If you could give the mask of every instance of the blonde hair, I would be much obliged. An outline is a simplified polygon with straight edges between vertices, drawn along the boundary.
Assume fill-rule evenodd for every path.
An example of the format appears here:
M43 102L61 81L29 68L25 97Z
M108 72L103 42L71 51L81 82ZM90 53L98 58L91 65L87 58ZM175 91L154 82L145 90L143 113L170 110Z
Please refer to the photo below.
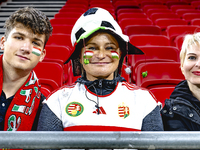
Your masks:
M181 66L183 65L187 51L188 48L193 45L200 45L200 32L192 34L187 34L184 38L184 39L180 53L180 56Z

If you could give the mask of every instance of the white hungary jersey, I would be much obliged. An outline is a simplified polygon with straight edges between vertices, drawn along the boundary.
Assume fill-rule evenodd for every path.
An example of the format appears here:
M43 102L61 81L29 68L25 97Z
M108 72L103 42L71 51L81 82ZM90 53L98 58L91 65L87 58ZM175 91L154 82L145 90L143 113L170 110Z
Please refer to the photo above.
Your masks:
M144 117L148 115L157 105L156 101L148 91L138 87L134 85L131 85L126 82L118 82L116 88L111 94L103 96L97 96L93 93L88 90L84 84L78 83L71 87L64 87L51 95L46 102L48 106L62 122L65 131L141 131L142 124ZM99 102L99 114L96 106Z

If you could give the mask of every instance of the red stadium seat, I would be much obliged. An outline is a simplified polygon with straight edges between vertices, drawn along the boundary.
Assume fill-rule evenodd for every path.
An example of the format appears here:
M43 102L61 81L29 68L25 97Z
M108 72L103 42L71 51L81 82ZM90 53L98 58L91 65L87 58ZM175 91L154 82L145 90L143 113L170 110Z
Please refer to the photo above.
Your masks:
M90 3L90 8L95 7L108 8L112 8L114 11L114 7L112 3L104 3L100 2L102 3Z
M168 8L171 8L171 6L178 5L188 5L188 3L187 2L179 1L168 1L167 3L166 1L166 6L167 4Z
M47 52L45 57L43 61L48 62L56 62L62 65L63 67L64 79L64 83L67 82L67 81L70 77L68 73L68 67L70 67L66 64L64 64L69 58L70 57L72 52L71 49L65 46L50 45L46 45L45 50L46 48L46 52Z
M159 9L157 8L161 9L160 8L164 9L168 9L169 8L165 5L145 5L143 8L143 12L148 13L146 12L150 9Z
M53 35L54 33L67 34L71 34L71 33L73 26L74 25L53 25Z
M161 35L161 28L159 26L153 25L129 25L125 27L124 32L126 35L131 36L129 35L142 34L150 34L157 35Z
M117 17L118 21L119 21L124 18L147 18L146 14L144 13L120 13Z
M166 30L167 34L167 36L168 36L170 40L170 44L171 46L175 46L175 42L174 41L176 37L176 36L184 34L193 34L194 32L198 32L200 28L199 26L193 25L171 25L169 26L168 26Z
M98 7L100 7L105 9L111 13L113 15L115 15L115 10L112 4L106 4L103 3L99 4L91 4L89 8Z
M146 54L142 55L128 55L128 63L131 67L132 65L132 74L131 76L132 82L135 82L135 75L138 73L134 71L136 70L135 69L140 63L157 62L178 62L180 61L179 56L179 52L178 48L170 46L140 46L137 48L139 48Z
M89 5L89 1L87 0L67 0L65 4L65 5L72 4L80 4Z
M149 18L151 15L151 14L156 13L168 13L173 12L169 9L163 8L165 9L161 8L155 8L153 9L148 9L146 13Z
M83 14L79 12L60 12L54 15L55 20L56 19L59 18L77 18L77 19Z
M146 5L162 5L164 4L160 1L142 1L140 4L141 9L142 8Z
M119 21L118 22L120 26L122 29L123 31L125 27L129 25L153 25L153 23L150 19L146 18L140 18L142 19L138 18L133 18L135 19L129 18L126 18L122 19Z
M200 1L192 1L191 4L191 6L195 7L197 9L200 5Z
M158 87L150 89L149 90L152 94L153 92L153 94L156 98L162 105L163 108L165 104L165 100L170 98L170 96L173 91L175 87L173 86L169 87L171 86L166 86L168 87Z
M200 12L198 13L186 13L182 15L182 17L184 20L188 22L188 24L191 24L191 20L194 19L200 18Z
M127 6L128 7L129 5L130 8L136 6L138 6L138 3L134 1L122 0L124 1L117 1L113 3L113 5L116 11L117 10L121 7L119 6Z
M64 5L61 9L67 9L69 8L80 9L78 8L83 9L87 10L89 7L88 5L77 3L79 4L75 4L72 3Z
M52 26L57 25L74 25L77 20L77 18L54 18L50 20L50 22Z
M136 13L140 13L138 12L143 13L142 9L137 8L139 9L134 8L136 9L132 8L120 8L122 9L118 9L116 13L117 15L117 16L122 13L133 13L131 12Z
M169 12L171 13L155 13L151 14L150 18L153 22L154 24L156 19L161 19L166 18L175 19L179 18L175 13Z
M130 43L136 46L148 46L152 45L163 46L170 46L169 38L167 36L163 35L133 35L129 36L130 38Z
M85 13L83 12L87 11L87 9L81 8L76 9L74 8L62 8L58 11L62 13L63 12L76 12Z
M179 18L173 18L175 19L171 18L163 18L161 19L156 19L155 21L155 25L159 26L161 29L163 35L167 35L166 30L167 26L172 25L187 25L187 22Z
M170 86L175 86L181 81L185 79L181 71L179 62L151 62L147 63L143 63L139 64L136 68L137 75L136 76L136 85L149 89L155 87L159 87L159 86L163 87ZM146 74L146 78L145 76Z
M53 45L64 46L71 47L69 48L73 49L73 47L71 43L71 35L69 34L54 33L53 32L52 37L51 35L46 45Z
M182 45L185 35L180 35L176 37L174 41L175 42L175 46L180 50L181 50Z
M43 85L42 87L41 85L41 93L46 97L51 93L50 89L49 89Z
M190 5L173 5L169 8L174 12L176 12L176 10L181 9L194 9L196 8Z
M90 0L90 5L95 4L103 4L101 3L106 4L111 4L113 3L109 0L98 0L100 1L94 0Z
M72 52L70 48L65 46L51 45L46 45L45 47L46 51L46 55L44 59L44 60L47 59L58 59L64 61L62 62L66 62L69 58Z
M39 82L40 84L42 89L41 89L44 93L42 94L46 94L48 97L49 91L50 93L59 88L61 87L54 81L55 80L43 78L39 78Z
M183 14L188 13L199 13L200 11L200 10L192 9L178 9L177 8L176 13L181 19L183 15Z
M53 62L40 62L34 69L34 70L36 73L38 78L42 80L40 82L43 86L43 82L46 85L46 84L49 85L48 87L46 86L50 91L55 90L56 87L61 87L63 84L63 68L60 64ZM53 69L53 72L56 72L54 73L52 73L52 72Z
M192 19L191 21L191 25L199 25L200 27L200 18L198 19Z

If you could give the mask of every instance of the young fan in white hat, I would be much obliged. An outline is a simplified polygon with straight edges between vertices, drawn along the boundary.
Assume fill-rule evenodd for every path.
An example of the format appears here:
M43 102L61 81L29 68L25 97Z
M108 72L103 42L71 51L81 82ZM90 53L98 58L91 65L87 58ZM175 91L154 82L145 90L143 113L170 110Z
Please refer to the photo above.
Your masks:
M127 54L143 54L143 52L134 46L130 44L128 36L124 35L120 27L109 12L101 8L91 8L80 17L75 24L72 30L71 36L71 40L74 47L74 51L69 60L71 60L73 65L73 72L75 76L81 75L73 86L65 86L52 93L48 98L42 109L39 121L38 130L43 131L123 131L163 131L163 126L159 107L156 101L148 91L137 86L127 83L125 79L120 76L123 60Z

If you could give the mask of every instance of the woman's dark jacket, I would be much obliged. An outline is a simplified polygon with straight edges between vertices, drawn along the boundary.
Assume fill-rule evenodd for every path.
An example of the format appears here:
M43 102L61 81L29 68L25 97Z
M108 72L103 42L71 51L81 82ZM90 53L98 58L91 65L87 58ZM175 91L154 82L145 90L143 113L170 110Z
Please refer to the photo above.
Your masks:
M165 101L165 105L162 110L161 112L165 131L199 131L200 129L200 101L192 95L192 94L189 88L186 80L180 82L175 88L170 97L170 99L166 99Z

